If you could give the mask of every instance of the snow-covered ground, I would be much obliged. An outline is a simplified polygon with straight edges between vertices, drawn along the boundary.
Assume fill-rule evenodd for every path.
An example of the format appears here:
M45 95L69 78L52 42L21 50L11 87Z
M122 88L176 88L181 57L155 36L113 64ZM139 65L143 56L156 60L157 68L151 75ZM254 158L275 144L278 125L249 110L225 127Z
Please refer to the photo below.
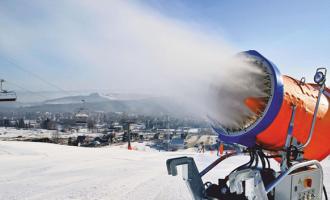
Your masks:
M12 128L8 128L0 127L0 139L3 140L15 138L19 137L26 138L42 138L46 137L51 138L52 136L56 131L51 130L39 129L28 130Z
M47 138L51 139L54 135L55 134L62 138L76 137L79 135L84 135L92 138L99 137L103 135L102 133L98 133L88 132L87 129L80 132L67 133L67 132L63 133L56 130L36 129L27 129L29 130L22 129L18 129L10 127L6 128L2 127L0 127L0 140L8 140L6 141L12 140L16 141L14 140L22 139L20 140L29 139Z
M173 177L167 175L165 163L168 158L182 156L186 155L194 157L200 170L212 161L216 159L216 155L209 152L202 154L197 154L191 150L187 150L178 152L160 152L146 147L142 144L136 143L132 145L138 150L128 151L122 146L103 148L84 148L51 144L40 143L5 141L0 141L0 199L5 200L24 199L28 200L35 199L59 200L74 199L80 200L113 199L117 200L126 199L142 200L157 199L182 200L191 198L187 188L181 176ZM206 175L205 180L216 180L216 177L221 177L229 173L236 166L248 160L246 157L235 157L224 161L210 174ZM326 159L323 163L327 186L329 192L330 180L330 160Z

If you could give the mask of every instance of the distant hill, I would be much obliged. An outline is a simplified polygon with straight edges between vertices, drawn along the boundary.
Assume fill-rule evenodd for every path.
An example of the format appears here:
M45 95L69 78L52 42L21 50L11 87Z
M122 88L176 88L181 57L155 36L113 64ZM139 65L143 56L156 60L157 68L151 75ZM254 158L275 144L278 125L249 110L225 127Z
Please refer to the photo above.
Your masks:
M44 101L44 104L81 104L82 102L83 101L91 103L96 103L109 101L109 99L102 97L97 93L93 93L87 96L77 95L79 96L70 96L66 97L58 98L53 99Z
M173 101L173 99L162 97L148 97L135 99L131 98L118 98L120 99L113 98L109 98L106 96L102 96L97 93L93 93L89 95L82 95L62 97L49 100L39 103L18 103L20 102L0 104L0 111L11 111L15 110L23 112L35 112L39 111L46 112L75 112L83 106L82 100L85 100L84 107L91 111L118 112L133 113L137 114L154 115L170 114L174 116L182 116L188 114L187 110L184 109L184 105Z

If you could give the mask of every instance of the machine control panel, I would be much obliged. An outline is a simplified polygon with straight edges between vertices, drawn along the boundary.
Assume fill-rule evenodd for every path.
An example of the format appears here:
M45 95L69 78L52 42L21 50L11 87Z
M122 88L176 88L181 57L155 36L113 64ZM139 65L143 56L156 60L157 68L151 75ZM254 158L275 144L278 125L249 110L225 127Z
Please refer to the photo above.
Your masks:
M322 200L322 170L315 168L311 168L303 171L296 172L287 176L275 189L275 200Z
M303 200L316 199L315 191L314 189L310 189L312 190L308 190L303 192L298 193L298 200Z

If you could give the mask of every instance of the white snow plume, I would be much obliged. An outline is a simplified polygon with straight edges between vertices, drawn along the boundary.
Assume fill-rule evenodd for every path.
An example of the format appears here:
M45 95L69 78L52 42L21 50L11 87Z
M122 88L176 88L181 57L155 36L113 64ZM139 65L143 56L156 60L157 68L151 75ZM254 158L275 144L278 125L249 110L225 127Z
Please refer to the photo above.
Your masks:
M0 25L5 33L0 35L3 49L7 54L17 58L26 66L32 66L31 71L38 70L44 73L48 70L51 75L44 75L51 81L68 90L92 89L138 93L151 93L157 96L169 96L175 101L181 102L182 106L191 112L204 117L207 113L214 112L217 119L225 123L232 122L243 109L241 99L230 93L252 94L251 88L255 90L254 79L249 78L254 69L238 60L229 59L239 51L231 45L219 34L205 29L203 25L189 24L166 17L149 8L137 2L116 0L110 1L101 1L77 0L67 1L61 0L52 2L38 1L29 1L23 10L24 18L18 18L7 12L2 12ZM220 89L216 97L208 92L212 84ZM54 71L60 71L59 75L54 78ZM212 98L217 101L215 105L211 102ZM42 20L35 16L41 15ZM32 84L30 79L27 84Z
M225 72L223 71L216 74L209 85L209 89L206 91L202 100L204 103L204 109L209 117L219 123L225 128L231 131L238 131L250 126L261 116L262 112L252 112L245 104L246 99L251 98L257 98L262 99L265 108L269 98L271 87L268 75L258 65L253 65L245 59L240 59L239 57L230 59L225 65L231 69L229 70L225 68Z
M224 124L233 124L242 119L241 113L251 114L242 103L249 95L258 96L262 95L260 89L256 87L255 77L260 71L241 60L232 57L239 51L222 39L221 35L217 35L198 29L196 25L188 24L164 17L148 9L122 2L112 3L110 13L108 9L110 6L102 7L94 6L88 7L102 19L112 19L111 27L104 24L103 32L112 32L111 37L119 42L123 33L130 35L120 43L131 44L115 50L118 56L117 61L121 67L117 73L123 73L120 77L128 76L129 82L120 81L129 88L173 97L173 101L180 102L183 107L191 113L201 116L211 115ZM211 84L219 89L215 97ZM108 56L108 51L104 51L104 57Z

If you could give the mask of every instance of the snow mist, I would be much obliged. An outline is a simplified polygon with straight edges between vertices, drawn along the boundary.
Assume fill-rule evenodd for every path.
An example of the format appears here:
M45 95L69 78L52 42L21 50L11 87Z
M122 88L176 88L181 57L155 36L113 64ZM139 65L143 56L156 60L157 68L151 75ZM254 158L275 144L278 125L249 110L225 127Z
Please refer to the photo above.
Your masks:
M254 77L261 72L238 59L233 58L240 50L236 49L222 38L218 31L211 30L200 24L178 21L160 14L153 9L136 1L123 1L119 0L94 2L88 0L70 1L60 0L52 2L39 1L27 2L29 8L43 16L43 20L37 20L32 16L28 15L21 21L3 15L2 27L11 34L3 34L0 39L11 42L3 43L3 50L9 55L21 55L22 63L44 72L44 67L54 65L56 70L63 72L54 83L68 90L94 90L124 93L146 93L155 96L169 97L172 101L179 102L186 111L197 116L204 116L209 115L223 123L234 126L242 121L243 116L252 114L244 105L244 99L249 96L262 96ZM21 39L13 42L13 38ZM24 8L21 12L28 12ZM48 59L43 58L46 53ZM15 31L18 26L20 31Z

